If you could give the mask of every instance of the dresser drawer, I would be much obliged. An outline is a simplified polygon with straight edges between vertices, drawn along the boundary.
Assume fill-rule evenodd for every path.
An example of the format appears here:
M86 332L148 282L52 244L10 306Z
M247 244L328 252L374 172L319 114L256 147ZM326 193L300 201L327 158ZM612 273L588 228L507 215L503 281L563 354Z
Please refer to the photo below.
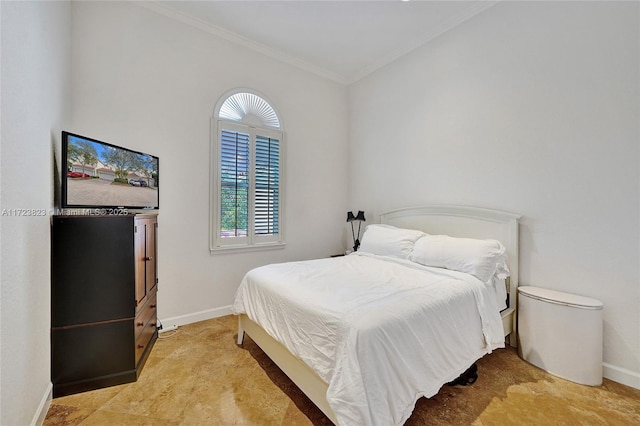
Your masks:
M143 330L150 320L155 323L157 315L156 314L157 310L156 297L155 293L150 299L141 312L136 316L135 321L135 337L138 341Z
M137 366L143 354L149 345L153 343L152 337L157 336L156 331L157 328L155 319L147 323L147 324L142 330L138 339L136 339L135 346L135 362Z
M83 383L93 378L109 377L115 375L119 372L132 370L136 367L132 362L134 352L131 343L134 337L130 319L126 320L94 324L51 330L51 351L52 355L51 368L51 376L54 386L67 384L81 388Z

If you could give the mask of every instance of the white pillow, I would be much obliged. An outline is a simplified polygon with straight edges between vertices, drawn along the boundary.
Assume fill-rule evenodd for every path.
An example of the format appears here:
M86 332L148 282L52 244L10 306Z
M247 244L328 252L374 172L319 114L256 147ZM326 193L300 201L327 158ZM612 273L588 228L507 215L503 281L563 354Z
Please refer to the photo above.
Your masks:
M366 227L359 250L360 251L383 256L389 256L404 259L406 259L410 253L416 240L425 234L421 231L392 227L394 226L379 224L371 224Z
M487 240L451 237L446 235L430 235L426 234L415 242L413 249L409 256L409 260L423 265L450 269L470 274L475 276L485 283L492 284L494 276L502 279L507 277L509 273L505 248L499 241L488 239Z

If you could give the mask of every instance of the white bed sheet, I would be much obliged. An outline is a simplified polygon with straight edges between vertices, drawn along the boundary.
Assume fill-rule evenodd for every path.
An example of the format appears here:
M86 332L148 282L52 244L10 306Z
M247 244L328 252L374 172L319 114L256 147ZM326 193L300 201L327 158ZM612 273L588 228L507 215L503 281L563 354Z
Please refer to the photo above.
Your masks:
M507 302L508 294L506 284L506 279L502 279L497 277L494 277L492 285L493 293L496 303L496 305L500 311L508 308Z
M327 399L340 425L402 425L413 411L417 398L434 396L443 384L455 379L475 361L492 350L505 345L501 319L492 288L474 277L463 273L418 265L412 262L362 253L354 253L345 257L269 265L255 269L246 274L238 290L232 309L235 314L244 313L317 373L329 385Z

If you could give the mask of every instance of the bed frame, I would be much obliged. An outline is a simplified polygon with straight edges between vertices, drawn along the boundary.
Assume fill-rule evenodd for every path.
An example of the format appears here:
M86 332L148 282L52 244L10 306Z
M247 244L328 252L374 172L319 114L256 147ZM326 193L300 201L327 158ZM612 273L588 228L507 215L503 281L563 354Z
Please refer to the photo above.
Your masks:
M501 313L505 335L508 339L511 346L516 346L516 316L515 312L518 281L518 221L520 216L511 213L474 207L437 205L399 209L380 214L381 223L409 229L418 229L431 234L443 234L452 236L485 239L489 238L499 240L506 248L511 276L508 281L509 307ZM326 399L328 385L307 365L289 352L284 346L269 335L257 324L242 313L239 317L237 344L242 345L245 332L307 396L333 423L337 424L336 418Z

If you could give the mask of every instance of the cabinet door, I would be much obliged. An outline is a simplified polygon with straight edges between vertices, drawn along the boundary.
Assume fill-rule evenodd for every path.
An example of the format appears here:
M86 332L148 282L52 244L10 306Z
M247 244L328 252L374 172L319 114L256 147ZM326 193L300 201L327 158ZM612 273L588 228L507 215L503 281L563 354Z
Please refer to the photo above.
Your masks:
M155 218L141 218L136 218L135 233L135 254L136 298L137 307L141 307L145 299L153 290L157 281L156 273L157 269L157 263L156 256L157 252L156 237L157 222Z
M149 219L146 228L146 254L147 258L146 265L146 288L147 294L151 293L157 283L157 220L153 219Z
M136 218L134 230L135 252L135 280L136 304L139 308L147 295L146 278L146 266L147 262L146 247L146 236L147 232L146 219Z
M51 258L51 309L52 327L60 327L133 317L135 311L134 296L134 267L133 220L127 216L99 217L58 217L53 218ZM33 265L34 269L44 265Z

